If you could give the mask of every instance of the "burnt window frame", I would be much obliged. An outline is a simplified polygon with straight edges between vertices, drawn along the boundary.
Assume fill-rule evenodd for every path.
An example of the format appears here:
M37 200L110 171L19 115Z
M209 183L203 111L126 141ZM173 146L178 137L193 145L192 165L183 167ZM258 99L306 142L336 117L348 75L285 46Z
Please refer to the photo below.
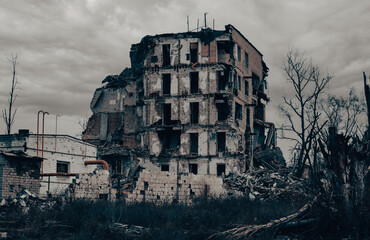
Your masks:
M219 163L217 164L216 165L216 173L217 177L222 177L222 173L223 173L225 177L226 173L226 164L224 163ZM223 171L219 171L220 166L221 167L223 167Z

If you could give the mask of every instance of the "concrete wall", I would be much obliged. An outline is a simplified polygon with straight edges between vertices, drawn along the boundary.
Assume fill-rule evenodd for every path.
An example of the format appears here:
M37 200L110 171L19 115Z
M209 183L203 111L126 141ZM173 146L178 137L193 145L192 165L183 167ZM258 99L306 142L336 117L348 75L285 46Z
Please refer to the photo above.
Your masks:
M192 174L186 175L178 175L174 172L152 172L145 170L140 173L140 177L136 183L136 187L133 192L127 195L126 201L130 203L135 202L151 202L159 204L168 203L175 201L186 204L192 204L194 200L201 198L205 198L209 199L214 198L228 197L226 190L222 186L223 183L222 178L219 178L214 175L196 175Z

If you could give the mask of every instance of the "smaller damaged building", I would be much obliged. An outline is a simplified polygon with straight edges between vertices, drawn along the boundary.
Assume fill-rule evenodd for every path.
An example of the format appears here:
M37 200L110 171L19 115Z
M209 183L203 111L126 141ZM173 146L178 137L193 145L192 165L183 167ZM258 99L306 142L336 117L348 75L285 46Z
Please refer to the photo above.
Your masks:
M21 176L17 173L13 173L15 168L26 175L30 180L33 186L23 185L20 187L16 184L9 184L9 189L22 190L17 188L25 188L42 196L46 196L47 194L56 195L64 194L66 190L75 180L80 174L92 173L101 163L97 161L97 148L93 145L71 136L63 135L46 134L44 135L30 134L28 130L20 130L18 134L6 135L0 135L0 150L4 151L3 156L7 164L16 163L15 167L9 168L3 170L4 175ZM12 188L10 185L15 185ZM19 155L14 155L16 153Z
M191 174L222 176L246 171L253 163L253 152L260 149L274 149L276 145L276 137L274 125L265 120L265 109L269 99L266 93L268 68L263 60L263 55L233 25L227 25L224 30L214 30L207 28L197 32L174 33L146 36L137 44L133 44L130 51L131 67L123 70L121 74L108 76L103 81L104 86L95 91L91 104L92 115L89 120L85 134L89 142L99 145L98 156L110 163L110 172L117 176L127 178L133 177L142 167L150 171L174 172L178 175Z
M32 156L26 155L23 151L19 150L17 151L10 151L8 152L0 151L0 199L3 199L21 192L21 191L26 189L38 194L40 190L40 170L42 161L42 157Z

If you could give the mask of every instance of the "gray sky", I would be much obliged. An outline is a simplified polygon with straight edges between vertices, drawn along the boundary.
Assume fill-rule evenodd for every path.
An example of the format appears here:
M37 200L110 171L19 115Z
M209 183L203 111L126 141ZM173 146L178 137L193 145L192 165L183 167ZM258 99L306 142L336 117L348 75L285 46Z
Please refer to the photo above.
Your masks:
M281 101L281 94L288 91L281 67L284 54L291 48L295 47L304 50L323 71L336 75L330 85L330 91L337 94L346 94L350 87L356 87L362 95L362 70L370 72L370 30L370 0L300 0L282 0L278 1L266 0L239 0L231 1L209 0L161 0L157 1L99 0L1 0L0 7L0 109L6 107L11 78L10 65L6 57L11 53L18 53L20 60L17 71L19 84L17 91L18 98L16 104L18 111L12 132L16 132L18 128L27 128L36 133L36 112L41 109L48 111L51 115L46 117L46 133L53 133L55 128L55 114L61 115L58 121L58 132L75 136L80 132L79 119L90 116L89 104L95 89L101 86L101 82L106 75L117 74L129 65L129 51L131 44L139 42L144 35L152 35L169 32L183 32L187 30L186 15L190 17L190 28L195 28L198 17L203 23L203 13L208 12L208 23L215 19L215 28L223 30L226 24L232 24L237 28L263 53L265 61L270 69L268 80L269 84L269 94L272 100L268 106L267 119L279 124L280 120L276 107ZM0 124L0 133L6 131L3 120Z

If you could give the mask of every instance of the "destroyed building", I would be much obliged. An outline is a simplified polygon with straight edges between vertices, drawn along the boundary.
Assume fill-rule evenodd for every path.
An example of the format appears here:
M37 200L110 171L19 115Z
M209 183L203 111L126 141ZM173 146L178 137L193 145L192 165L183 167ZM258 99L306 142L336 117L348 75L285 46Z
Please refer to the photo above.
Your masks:
M214 30L207 28L197 32L171 33L144 37L140 43L133 44L130 51L131 67L123 70L121 74L107 76L103 81L104 86L95 91L91 104L92 115L89 120L84 134L89 142L99 146L98 155L109 163L111 173L126 176L133 175L139 166L156 171L167 171L179 174L204 174L220 176L236 172L243 172L248 169L255 149L276 148L276 136L273 124L265 121L265 109L269 99L266 93L268 69L261 53L247 38L231 25L227 25L224 30Z

